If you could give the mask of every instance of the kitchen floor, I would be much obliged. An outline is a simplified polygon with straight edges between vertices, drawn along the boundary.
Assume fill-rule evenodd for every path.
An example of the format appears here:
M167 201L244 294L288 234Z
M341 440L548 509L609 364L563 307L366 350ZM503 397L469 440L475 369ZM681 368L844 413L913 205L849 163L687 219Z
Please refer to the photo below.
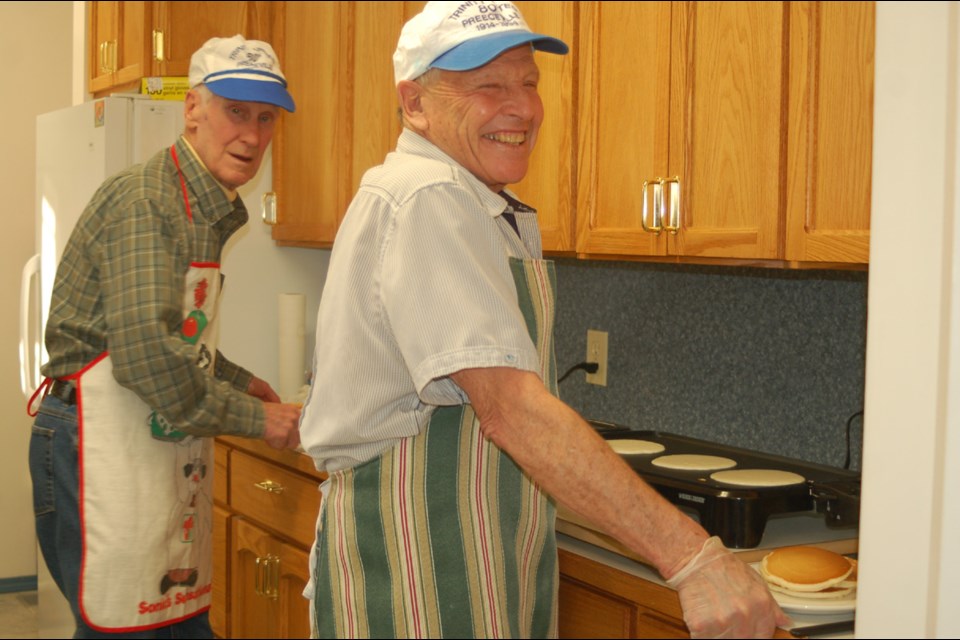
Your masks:
M0 638L29 638L33 639L38 638L37 591L23 591L25 592L0 593Z

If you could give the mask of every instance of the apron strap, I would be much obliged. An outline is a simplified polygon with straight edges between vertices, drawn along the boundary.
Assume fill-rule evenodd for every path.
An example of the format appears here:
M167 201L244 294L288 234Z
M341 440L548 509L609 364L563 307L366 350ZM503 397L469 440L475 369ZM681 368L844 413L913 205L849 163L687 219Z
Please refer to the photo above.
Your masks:
M42 402L43 398L48 394L54 379L45 377L28 401L26 409L27 414L31 417L35 417L39 410L39 406Z

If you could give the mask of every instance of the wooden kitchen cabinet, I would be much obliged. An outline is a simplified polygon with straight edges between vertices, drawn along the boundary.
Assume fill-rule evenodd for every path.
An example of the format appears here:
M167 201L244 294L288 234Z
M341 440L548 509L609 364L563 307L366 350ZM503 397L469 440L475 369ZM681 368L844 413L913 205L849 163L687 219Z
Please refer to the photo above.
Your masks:
M210 37L230 37L239 33L247 38L270 40L273 32L274 9L271 2L112 2L96 1L90 3L89 46L89 91L97 96L120 90L139 91L140 78L155 76L188 76L191 55Z
M783 123L780 110L785 81L784 3L724 2L668 2L634 3L583 2L580 17L580 155L577 251L584 255L683 256L764 259L779 259ZM657 179L677 179L663 187L663 202L653 193ZM651 183L644 199L643 182ZM642 220L646 200L647 220Z
M559 549L558 637L563 638L689 638L689 631L684 621L677 591L566 549ZM788 630L777 628L772 637L779 639L793 638Z
M539 88L545 115L530 162L528 172L524 180L510 187L522 201L537 210L544 250L555 253L572 252L575 248L575 231L572 205L575 195L576 165L576 100L574 95L576 66L576 2L516 2L531 30L559 38L572 48L565 56L537 52L535 56L541 74Z
M577 250L581 257L715 258L770 261L867 262L872 119L873 3L711 2L583 2L580 9L579 160L577 211Z
M689 633L683 621L678 596L673 590L603 564L564 549L559 549L559 570L560 576L558 610L558 630L560 638L689 638Z
M150 75L161 76L188 76L191 56L211 37L231 37L238 34L246 38L270 41L273 31L274 10L271 2L183 2L166 1L153 3L151 38L153 56Z
M519 2L532 29L560 37L572 46L569 56L537 55L546 117L526 179L513 187L519 197L539 210L545 252L582 257L793 266L864 264L868 261L872 138L873 2L646 2ZM364 171L382 161L400 132L390 58L402 26L424 3L282 3L278 3L277 40L299 111L282 122L274 142L274 173L278 218L272 237L281 244L329 248Z
M211 624L217 636L223 638L297 638L310 637L309 602L300 595L309 579L309 551L314 539L314 530L320 502L319 484L327 476L316 471L309 457L299 453L274 450L262 442L240 438L223 437L217 439L215 454L214 582Z
M236 517L232 523L231 550L231 638L310 638L309 603L301 594L309 579L309 552L286 542L241 517Z
M137 82L143 77L149 75L149 56L150 40L148 32L148 2L93 1L89 3L88 55L89 65L89 91L96 95L108 89Z
M407 2L375 3L334 2L322 3L278 2L278 39L284 47L280 53L297 106L297 113L282 120L274 140L274 188L276 195L277 219L271 235L279 244L318 247L331 247L339 225L366 169L381 163L393 146L400 131L393 81L392 54L407 14L420 9Z
M788 2L790 33L790 77L788 121L786 260L866 264L869 260L869 240L871 197L875 33L875 2Z

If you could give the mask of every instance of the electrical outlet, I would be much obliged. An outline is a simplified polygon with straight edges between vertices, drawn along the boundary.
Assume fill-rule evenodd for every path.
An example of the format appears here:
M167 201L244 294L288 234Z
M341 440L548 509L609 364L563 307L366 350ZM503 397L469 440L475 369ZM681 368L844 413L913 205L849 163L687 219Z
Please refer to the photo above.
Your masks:
M586 373L586 382L602 386L607 386L607 365L608 343L608 333L606 332L591 329L587 331L587 348L586 361L599 363L596 373Z

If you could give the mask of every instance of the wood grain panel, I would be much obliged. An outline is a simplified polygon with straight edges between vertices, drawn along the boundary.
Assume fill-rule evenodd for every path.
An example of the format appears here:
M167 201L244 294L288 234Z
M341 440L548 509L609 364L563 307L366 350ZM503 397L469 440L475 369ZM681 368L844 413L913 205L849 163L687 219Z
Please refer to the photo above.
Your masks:
M308 548L314 543L315 525L319 509L321 497L316 481L312 478L285 470L235 450L231 455L230 491L231 508L269 527L274 526L281 528L280 532ZM275 483L282 487L282 492L271 492L255 486L266 481Z

